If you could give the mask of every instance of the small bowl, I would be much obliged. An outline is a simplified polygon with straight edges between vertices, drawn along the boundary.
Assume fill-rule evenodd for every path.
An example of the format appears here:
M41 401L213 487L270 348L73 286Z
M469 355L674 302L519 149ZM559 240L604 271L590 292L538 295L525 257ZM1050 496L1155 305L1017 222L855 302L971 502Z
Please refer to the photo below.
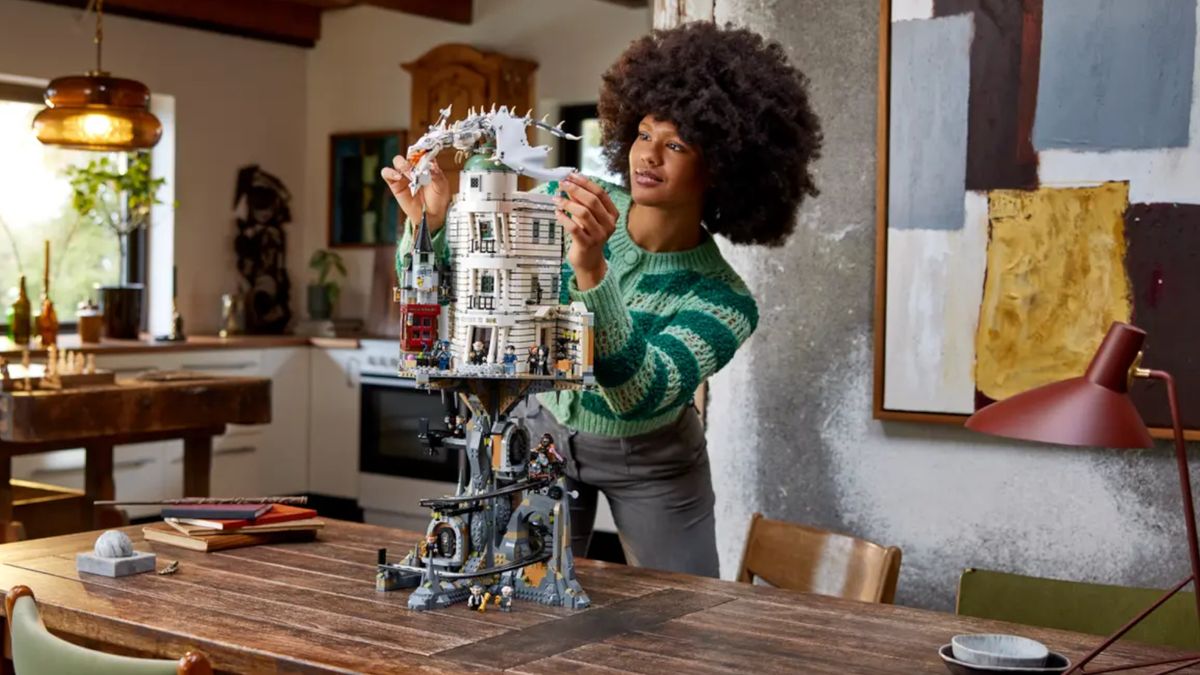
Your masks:
M1006 675L1061 675L1070 669L1072 663L1065 656L1051 651L1042 667L1019 667L983 666L967 663L954 658L951 644L945 644L939 650L939 655L952 675L986 675L992 673L1000 673Z
M1034 640L1014 635L996 634L970 634L956 636L951 640L953 656L958 660L978 666L1027 667L1040 667L1044 665L1049 652L1045 645Z

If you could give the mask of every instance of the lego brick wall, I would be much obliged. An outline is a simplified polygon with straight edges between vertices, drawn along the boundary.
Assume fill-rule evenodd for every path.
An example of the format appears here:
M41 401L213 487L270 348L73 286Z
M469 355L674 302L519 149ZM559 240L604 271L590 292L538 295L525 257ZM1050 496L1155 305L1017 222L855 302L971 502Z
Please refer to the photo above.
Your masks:
M839 530L904 548L898 603L952 611L958 574L967 565L1046 576L1132 585L1168 586L1187 574L1182 520L1171 458L1165 448L1135 453L1000 442L955 428L904 423L881 423L871 419L878 14L879 0L715 0L716 21L744 24L779 40L811 79L813 99L824 126L826 145L817 173L822 195L804 206L795 235L786 247L775 250L723 247L757 295L762 318L757 333L712 384L709 443L718 502L718 536L724 577L735 574L749 515L758 509L770 516ZM931 12L932 0L893 0L897 6L916 15ZM751 410L751 415L722 416L715 410ZM1200 392L1183 392L1181 397L1200 398Z

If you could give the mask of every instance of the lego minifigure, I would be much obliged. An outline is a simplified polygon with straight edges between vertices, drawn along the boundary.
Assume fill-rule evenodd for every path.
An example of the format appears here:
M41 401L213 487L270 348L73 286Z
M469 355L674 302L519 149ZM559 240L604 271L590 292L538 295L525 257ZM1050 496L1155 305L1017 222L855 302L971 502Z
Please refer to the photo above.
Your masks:
M472 346L469 356L470 362L475 365L482 365L487 363L487 352L484 345L481 341L475 341Z
M503 361L505 372L508 375L515 375L516 369L517 358L514 345L510 344L506 346Z
M471 610L479 610L483 605L483 597L482 593L483 589L479 584L473 584L470 588L470 595L467 600L467 607Z
M501 593L498 599L498 606L501 611L506 612L511 612L512 604L513 587L505 584L501 589Z
M548 433L544 433L541 438L538 446L534 447L530 457L529 476L534 479L555 478L561 474L563 460L557 451L552 436Z
M432 534L427 534L424 542L420 542L418 554L420 558L431 558L437 556L438 552L438 546L437 537Z
M543 345L538 346L537 351L538 357L537 361L539 369L539 374L546 376L550 375L549 360L549 347L543 344Z
M438 342L437 363L438 370L448 370L450 367L450 350L449 343L443 340Z

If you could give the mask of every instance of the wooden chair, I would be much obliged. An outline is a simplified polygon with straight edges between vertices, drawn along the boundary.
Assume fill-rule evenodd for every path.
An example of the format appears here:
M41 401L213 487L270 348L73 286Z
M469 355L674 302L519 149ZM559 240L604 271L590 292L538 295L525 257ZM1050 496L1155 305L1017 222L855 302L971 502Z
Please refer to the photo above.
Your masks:
M752 583L756 577L776 587L864 601L891 604L894 599L901 562L901 550L896 547L886 547L849 536L792 523L764 518L761 513L755 513L752 517L737 581Z
M1027 625L1068 630L1102 636L1110 635L1145 608L1161 597L1164 591L1044 578L969 568L960 577L956 610L959 615L1008 621ZM1196 616L1194 594L1182 591L1168 601L1127 634L1126 638L1134 641L1200 650L1200 620Z
M93 675L212 675L211 665L203 655L190 651L177 661L135 658L108 654L88 649L66 641L51 634L42 621L31 589L25 586L16 586L8 592L5 603L15 675L57 675L67 673L86 673Z

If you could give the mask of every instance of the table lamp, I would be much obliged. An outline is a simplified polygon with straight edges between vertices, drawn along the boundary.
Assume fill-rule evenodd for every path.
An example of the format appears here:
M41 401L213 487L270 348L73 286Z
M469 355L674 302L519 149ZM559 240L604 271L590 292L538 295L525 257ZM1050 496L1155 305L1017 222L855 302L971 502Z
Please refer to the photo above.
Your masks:
M1150 448L1153 442L1144 422L1129 396L1129 385L1134 377L1165 381L1174 430L1176 460L1183 502L1191 575L1114 633L1072 668L1068 673L1083 673L1086 665L1188 584L1195 581L1200 588L1200 553L1185 444L1173 377L1166 372L1139 368L1140 350L1146 336L1144 331L1126 323L1114 321L1083 376L1041 386L987 406L970 417L965 424L968 429L999 436L1066 445L1123 448ZM1152 663L1133 664L1091 672L1114 672L1151 666L1174 664L1167 673L1200 663L1200 652ZM1196 592L1197 611L1200 616L1200 592Z

